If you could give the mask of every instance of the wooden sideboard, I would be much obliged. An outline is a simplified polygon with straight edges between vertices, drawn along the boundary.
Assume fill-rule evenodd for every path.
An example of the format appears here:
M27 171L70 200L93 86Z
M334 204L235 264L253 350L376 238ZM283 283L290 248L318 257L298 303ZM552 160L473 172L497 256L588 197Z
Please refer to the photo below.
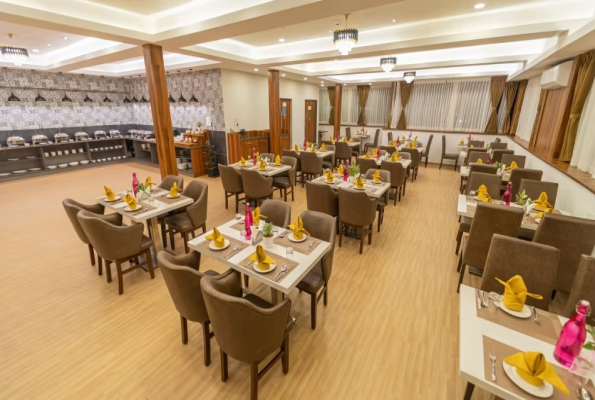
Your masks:
M247 158L251 158L253 150L254 149L260 153L264 153L269 152L269 130L262 130L258 131L246 131L246 132L243 138L239 133L227 133L228 155L229 163L231 164L239 161L241 157Z

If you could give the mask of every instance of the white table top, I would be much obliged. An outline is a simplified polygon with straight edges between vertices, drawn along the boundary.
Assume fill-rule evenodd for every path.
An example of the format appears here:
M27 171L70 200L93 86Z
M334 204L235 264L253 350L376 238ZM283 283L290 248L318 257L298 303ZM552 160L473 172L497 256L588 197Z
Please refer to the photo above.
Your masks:
M470 170L470 166L461 166L460 169L460 174L462 178L468 178L469 176ZM511 172L507 171L503 174L499 174L502 178L502 182L508 182L510 178L510 173Z
M390 183L386 182L382 182L378 184L372 183L372 180L365 180L364 188L367 189L373 190L373 192L365 192L371 198L379 198L383 196L390 188ZM342 176L335 175L335 184L330 186L334 190L338 190L339 188L356 192L361 191L354 188L354 184L350 182L342 182ZM330 185L326 181L326 176L321 176L309 182L317 184L326 185Z
M130 213L123 210L128 205L125 201L111 202L105 201L105 195L97 197L97 201L105 207L118 213L135 222L141 223L152 218L156 217L185 206L191 205L193 202L193 198L186 198L170 204L165 202L159 201L159 197L166 195L170 192L163 189L152 193L154 200L152 203L149 199L142 201L156 207L155 209L144 212ZM115 194L123 197L126 195L126 191Z
M403 149L408 147L405 145L401 145L396 148L400 151ZM422 153L424 148L423 146L421 147L416 147L416 148L420 154L421 153Z
M241 172L241 170L254 170L258 172L262 175L267 177L271 177L283 172L287 171L291 169L291 167L287 165L275 166L272 162L267 165L273 165L273 167L267 167L267 171L263 171L259 170L258 166L254 166L251 160L246 160L246 166L242 167L239 162L230 165Z
M553 356L554 345L503 326L477 316L477 305L475 289L465 285L460 286L460 322L459 365L461 378L501 398L509 400L522 400L533 397L527 393L527 397L521 397L504 389L496 383L486 379L484 373L484 357L488 356L483 345L483 335L523 351L535 351L543 353L549 363L559 365ZM562 325L568 320L564 317L558 316ZM504 376L497 376L497 379L509 379ZM501 363L502 359L495 362ZM572 394L569 398L575 398Z
M409 159L399 159L397 162L403 165L403 166L406 170L411 164L413 162ZM384 159L377 160L375 159L377 163L377 165L381 166L382 161L390 162L394 162L392 161L390 161L390 156L389 159L383 160Z
M322 151L318 150L317 149L316 154L319 158L323 158L331 156L335 153L333 152L335 151L329 150ZM297 152L299 156L303 150L300 150L302 151ZM312 152L310 151L305 151L308 152Z
M224 251L218 252L219 257L214 258L211 251L205 254L213 258L231 268L249 276L254 279L270 287L287 294L295 287L331 248L330 242L320 241L316 248L308 255L303 254L294 249L293 255L288 259L300 263L295 267L281 281L275 282L264 277L252 269L241 267L238 264L257 251L256 246L250 245L238 252L228 259L223 258L229 251ZM235 220L232 220L216 228L225 236L247 243L240 233L240 231L231 227L239 222ZM189 247L199 253L207 251L207 245L203 246L199 245L206 241L205 236L213 232L210 231L189 241ZM273 253L288 258L286 255L286 248L276 244L269 249L264 249L268 253ZM279 232L283 232L284 228L279 227Z

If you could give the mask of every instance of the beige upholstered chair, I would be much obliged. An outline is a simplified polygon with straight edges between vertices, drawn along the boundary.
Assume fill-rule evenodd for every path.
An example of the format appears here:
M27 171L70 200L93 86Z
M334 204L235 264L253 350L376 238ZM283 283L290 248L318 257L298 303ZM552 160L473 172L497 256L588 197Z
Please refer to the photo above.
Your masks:
M184 189L184 181L183 177L174 175L167 175L158 186L161 189L169 191L175 182L180 192ZM166 214L163 214L157 217L158 223L160 224L163 247L167 249L167 230L165 222L166 217L177 213L185 211L185 207L181 207L177 209ZM151 225L147 224L148 228L149 236L152 237Z
M387 133L387 138L389 144L392 140L393 142L393 133L392 131Z
M346 130L346 137L348 140L352 138L350 127L347 127ZM359 141L359 138L355 138L353 139Z
M331 216L335 218L338 216L338 195L330 186L316 183L306 182L306 192L307 206L308 210L323 213Z
M494 150L505 150L508 146L508 144L503 142L491 142L490 145L491 149Z
M376 131L374 137L373 143L365 143L363 151L365 153L374 148L377 148L379 145L379 141L381 129L376 129Z
M523 217L523 212L521 208L503 207L498 205L479 203L476 210L471 226L468 238L459 258L457 272L460 272L459 282L457 288L457 294L467 266L473 267L477 270L484 270L485 265L491 241L494 234L499 234L517 238Z
M335 160L343 163L347 161L348 162L350 161L352 154L352 153L351 149L347 142L337 141L335 144Z
M477 172L491 174L497 174L498 168L494 165L473 163L469 165L469 177L472 173ZM461 193L465 193L467 185L468 178L461 177ZM470 190L475 190L474 188Z
M390 156L391 155L396 151L396 147L392 146L385 145L387 146L380 146L380 150L383 151L387 152Z
M168 227L171 248L175 251L175 233L180 233L183 239L185 253L189 253L188 242L188 236L190 232L194 238L196 229L202 228L204 234L206 231L207 208L208 198L208 184L197 181L191 181L181 194L191 198L195 201L185 209L185 212L177 213L171 216L166 217L165 222Z
M553 247L534 243L519 239L496 234L492 238L482 278L480 289L487 292L494 291L503 294L503 285L495 279L506 281L516 275L521 276L530 293L541 295L543 300L527 297L527 304L547 311L549 307L551 294L554 287L560 251Z
M468 148L472 148L470 147L473 146L473 148L483 148L484 146L484 141L476 140L472 140L468 142Z
M289 171L279 174L273 177L273 187L278 189L280 191L280 195L284 197L284 201L287 201L288 190L290 190L292 201L294 201L294 187L296 183L297 160L295 158L288 156L284 156L281 158L281 162L283 165L287 165L291 167Z
M507 166L507 167L511 165L513 161L516 162L518 168L525 168L526 158L526 156L511 154L503 154L501 163Z
M533 200L537 200L543 191L548 195L548 202L555 206L557 197L558 187L558 183L554 182L549 182L537 180L525 179L521 179L517 193L521 193L524 189L526 195Z
M302 151L300 154L302 169L303 178L302 181L302 187L304 187L305 180L314 179L322 174L322 160L315 153L307 151Z
M296 159L297 164L296 165L296 182L293 186L297 185L297 180L300 176L303 179L301 167L301 161L298 153L293 150L283 150L283 156L291 157L295 159Z
M416 149L403 148L400 152L401 155L404 154L408 153L410 155L411 163L410 167L411 171L411 181L413 182L417 177L418 172L420 163L421 163L421 157L419 151Z
M430 150L434 135L432 134L431 134L428 141L426 148L424 150L421 154L422 162L424 161L423 158L425 158L425 162L424 166L427 168Z
M267 217L264 221L271 223L276 226L286 229L291 220L291 207L288 203L277 200L268 199L263 202L260 207L261 214Z
M263 159L268 158L269 162L274 162L276 155L272 153L261 153L260 156Z
M224 279L217 280L206 277L200 283L205 303L216 338L220 348L221 362L221 378L224 383L228 378L228 367L227 359L228 355L240 361L250 364L251 370L251 400L257 400L258 382L278 360L282 360L283 374L289 373L289 333L293 326L293 320L290 316L291 301L288 297L275 306L253 295L242 298L241 286L239 273L235 271ZM278 349L280 350L267 365L259 373L258 364Z
M513 183L512 184L511 192L514 200L516 194L518 193L520 187L520 183L522 179L527 179L540 181L544 172L540 170L530 169L516 168L511 171L509 182Z
M570 319L576 312L576 305L581 300L585 300L589 301L592 307L595 303L595 258L587 255L581 255L580 262L572 285L567 303L562 315ZM595 313L591 312L591 315L587 318L587 323L592 326L595 326Z
M167 175L162 181L159 185L158 187L165 190L170 190L174 183L176 183L177 187L181 190L185 189L184 188L184 180L182 176L171 175Z
M595 221L591 220L554 214L545 214L540 223L535 233L533 240L534 242L552 246L560 250L560 260L556 280L555 291L570 292L576 275L581 256L584 254L591 254L595 245Z
M263 177L258 171L252 170L247 170L243 169L241 173L242 180L246 201L250 201L253 200L257 205L265 199L272 198L273 190L272 186L273 184L273 177Z
M505 150L497 149L499 150L494 150L492 154L492 163L501 162L502 162L502 159L503 155L508 154L514 154L514 151L512 150Z
M360 167L360 174L365 175L366 172L370 169L377 169L378 167L376 160L372 158L368 159L362 157L358 157L357 159L357 163Z
M407 176L406 171L402 164L398 162L392 162L383 160L381 163L380 169L390 172L390 177L391 189L395 189L394 198L394 206L397 202L397 197L400 202L402 195L406 194L405 193L405 189L407 180Z
M357 192L350 190L339 189L338 195L339 201L339 247L342 247L343 228L351 227L359 230L360 238L360 245L359 254L363 254L363 247L366 234L368 237L368 244L371 245L372 241L373 223L374 223L378 200L369 198L367 194L363 192Z
M330 157L328 156L323 159L323 168L326 169L330 169L334 168L336 164L335 159L335 149L336 149L334 144L325 144L325 147L327 151L332 151L333 153Z
M235 168L220 164L218 166L224 191L225 199L225 208L228 209L228 200L230 196L235 196L236 207L235 210L237 214L239 210L239 201L243 199L238 198L240 197L238 196L244 192L241 175L237 172Z
M150 249L152 245L151 239L143 235L144 228L143 224L136 224L129 226L121 226L115 225L107 221L88 211L82 210L77 215L81 225L90 242L99 256L106 262L106 268L107 282L111 282L111 262L115 262L117 271L118 278L119 294L123 294L123 275L138 268L142 265L146 263L152 280L155 277L154 273L152 257ZM125 270L122 269L122 264L133 258L137 261L134 265ZM138 257L145 254L145 263L138 262Z
M224 279L234 270L229 270L222 275L210 270L203 272L199 272L201 253L193 252L178 256L162 250L157 256L164 280L167 286L175 307L180 315L182 343L187 345L188 339L188 333L187 320L200 323L203 329L204 361L205 366L210 365L211 360L210 339L214 336L209 327L210 322L202 294L200 284L201 279L207 274L215 279Z
M385 208L388 203L389 197L389 190L387 190L383 197L378 198L377 205L378 216L377 221L377 229L380 233L380 228L383 221ZM380 176L382 181L390 183L391 181L391 176L390 171L384 170L380 170ZM369 169L365 175L365 179L372 179L373 175L379 169Z
M454 166L454 170L456 171L457 169L459 157L459 153L446 153L446 136L442 134L442 140L441 159L439 169L441 169L444 160L451 160L455 161Z
M324 305L326 306L328 302L328 283L330 279L333 265L335 238L335 219L328 215L314 211L304 211L301 216L305 229L310 233L311 237L330 243L331 247L321 260L297 285L298 289L311 295L311 328L316 330L317 316L317 305L321 298L324 297Z
M478 163L479 160L482 160L483 165L489 165L488 163L489 159L489 155L485 151L481 151L473 150L474 151L469 151L467 159L467 165L470 165L474 163Z

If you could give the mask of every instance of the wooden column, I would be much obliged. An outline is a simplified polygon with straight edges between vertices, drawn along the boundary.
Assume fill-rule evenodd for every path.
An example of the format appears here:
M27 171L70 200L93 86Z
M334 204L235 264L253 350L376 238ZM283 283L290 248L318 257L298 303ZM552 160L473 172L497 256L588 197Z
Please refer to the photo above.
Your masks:
M152 44L146 44L142 46L145 64L147 81L150 100L157 151L161 176L162 180L166 175L178 175L173 136L173 131L168 98L168 93L166 76L163 57L162 47Z
M342 84L335 84L335 91L334 114L334 123L333 136L335 137L340 136L341 120L341 114L342 92Z
M269 127L270 131L269 138L270 152L279 156L282 152L281 137L281 116L280 103L279 80L279 70L268 70L268 77L269 101Z

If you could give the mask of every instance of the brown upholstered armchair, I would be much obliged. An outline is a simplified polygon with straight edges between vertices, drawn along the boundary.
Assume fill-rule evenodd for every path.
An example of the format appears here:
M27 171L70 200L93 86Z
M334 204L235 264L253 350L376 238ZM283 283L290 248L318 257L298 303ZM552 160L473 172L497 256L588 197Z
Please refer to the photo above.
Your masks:
M291 220L291 207L288 203L277 200L268 199L264 201L260 207L261 214L267 216L266 222L269 222L276 226L286 229Z
M518 190L518 194L524 191L529 198L533 200L537 200L543 191L548 195L548 202L555 206L557 197L558 189L558 183L554 182L549 182L537 180L527 179L521 179Z
M473 172L479 172L489 174L497 174L498 167L494 165L486 164L471 163L469 166L469 173L468 177L461 176L460 183L460 192L465 194L469 175L470 177ZM498 190L498 195L499 193L500 185L499 183ZM474 188L470 190L475 190Z
M116 225L97 217L97 215L84 210L79 212L77 216L84 231L97 253L106 263L107 282L111 282L111 262L116 263L119 291L119 295L123 294L123 275L139 267L144 264L148 267L151 279L154 279L154 272L151 251L152 242L150 238L143 235L144 228L143 224L136 224L129 226L120 226ZM133 257L137 262L132 266L125 270L122 269L122 264L129 261ZM143 263L138 262L138 257L145 254L145 262Z
M328 169L332 169L334 168L336 164L335 159L335 149L336 149L334 144L325 144L325 147L327 151L332 151L333 153L332 155L328 156L327 155L323 161L323 168Z
M303 177L302 180L302 186L304 188L305 180L310 179L314 179L322 174L322 161L317 154L307 151L302 151L300 154L301 164Z
M352 153L350 146L346 142L338 141L335 144L335 159L338 161L344 163L342 162L348 161L351 159Z
M263 159L268 158L269 162L274 162L276 155L272 153L261 153L260 156Z
M507 167L511 165L513 161L516 163L518 168L525 168L526 158L526 156L511 154L504 154L502 157L502 164L506 165Z
M455 172L457 170L459 155L458 153L447 153L446 150L446 137L447 136L443 135L442 136L441 158L439 169L441 169L444 160L453 160L454 162L454 168Z
M236 208L235 210L237 214L239 210L239 201L243 199L238 198L240 194L244 193L241 175L232 167L219 164L218 166L224 191L225 199L225 208L228 209L228 200L230 196L235 196Z
M82 210L87 211L115 225L122 225L122 216L116 213L112 214L104 215L104 206L100 204L88 205L83 204L71 199L66 198L62 203L68 217L77 235L83 243L88 245L91 266L95 266L95 254L93 246L86 234L77 217L78 213ZM102 275L102 261L100 257L98 257L98 275Z
M197 181L191 181L182 193L185 196L192 198L195 202L186 208L185 212L177 213L171 216L168 216L165 220L166 225L169 226L169 233L171 248L175 251L175 233L180 233L183 237L185 253L189 253L188 242L188 234L191 233L194 238L196 229L202 228L204 234L206 231L207 208L208 198L208 184Z
M378 198L377 205L378 216L377 229L380 233L380 228L383 221L385 208L388 203L389 197L389 190L387 190L383 197ZM391 175L389 171L385 170L380 170L380 176L382 181L390 183L391 181ZM372 179L373 176L377 169L369 169L365 175L365 179Z
M273 177L263 177L258 171L245 169L241 171L242 182L244 189L246 201L254 201L257 205L265 199L272 198L273 188Z
M514 200L514 198L518 192L520 187L520 183L522 179L527 179L540 181L543 174L543 170L528 169L520 168L516 168L511 171L510 177L510 181L512 184L511 192Z
M378 167L375 159L369 158L371 159L362 158L364 157L358 157L356 161L357 163L360 167L360 174L365 175L368 170L373 169L377 169Z
M294 158L297 162L296 167L296 182L293 186L297 185L297 178L302 177L303 180L301 169L301 161L298 153L293 150L283 150L283 156L290 157Z
M390 179L391 189L395 189L394 198L394 206L397 202L397 198L400 202L402 196L405 195L405 192L407 177L406 171L402 164L398 162L382 161L380 166L381 170L390 171Z
M291 300L287 298L275 306L251 294L242 299L241 294L240 274L235 271L224 279L217 280L206 277L200 283L207 310L220 348L221 360L221 378L224 383L228 378L227 355L251 365L251 400L257 400L259 378L263 377L278 360L282 360L283 374L289 373L289 333L293 326L293 320L290 316ZM258 366L263 360L278 349L280 350L267 365L259 373Z
M370 149L377 148L379 144L380 135L381 129L376 129L376 131L374 137L373 143L365 143L363 150L364 153L368 152Z
M342 244L343 231L345 227L351 227L360 230L360 245L359 254L363 254L363 248L365 236L368 235L368 244L371 245L372 241L372 226L374 222L377 206L377 200L370 199L366 193L349 190L339 189L338 197L339 201L339 248Z
M167 175L158 186L161 189L169 191L175 182L181 192L184 188L184 181L183 177L179 176L171 175ZM185 207L182 207L170 212L166 214L161 215L157 217L158 223L160 224L163 247L166 248L167 246L167 231L165 222L165 218L168 216L185 211ZM151 226L150 224L147 224L149 232L150 237L152 237Z
M406 153L408 153L411 157L411 163L410 168L412 172L411 175L411 181L413 182L417 177L418 172L421 161L421 157L419 151L416 149L403 148L402 150L401 148L401 154Z
M307 206L308 210L320 212L334 217L338 216L338 194L330 187L331 186L307 182L306 185L306 192Z
M298 163L296 159L292 157L288 156L283 156L281 159L281 164L290 166L292 168L290 170L273 177L273 187L274 187L280 190L280 196L281 194L286 202L287 200L288 190L291 190L292 201L294 201L294 191L293 189L296 184L297 164Z
M585 300L589 301L591 305L595 304L595 258L587 255L582 255L578 267L570 292L568 300L562 315L570 319L576 312L576 305L581 300ZM595 326L595 313L592 312L586 322L592 326Z
M498 162L502 162L502 159L503 155L508 154L514 154L514 151L512 150L506 150L496 149L498 150L494 150L492 154L492 163Z

